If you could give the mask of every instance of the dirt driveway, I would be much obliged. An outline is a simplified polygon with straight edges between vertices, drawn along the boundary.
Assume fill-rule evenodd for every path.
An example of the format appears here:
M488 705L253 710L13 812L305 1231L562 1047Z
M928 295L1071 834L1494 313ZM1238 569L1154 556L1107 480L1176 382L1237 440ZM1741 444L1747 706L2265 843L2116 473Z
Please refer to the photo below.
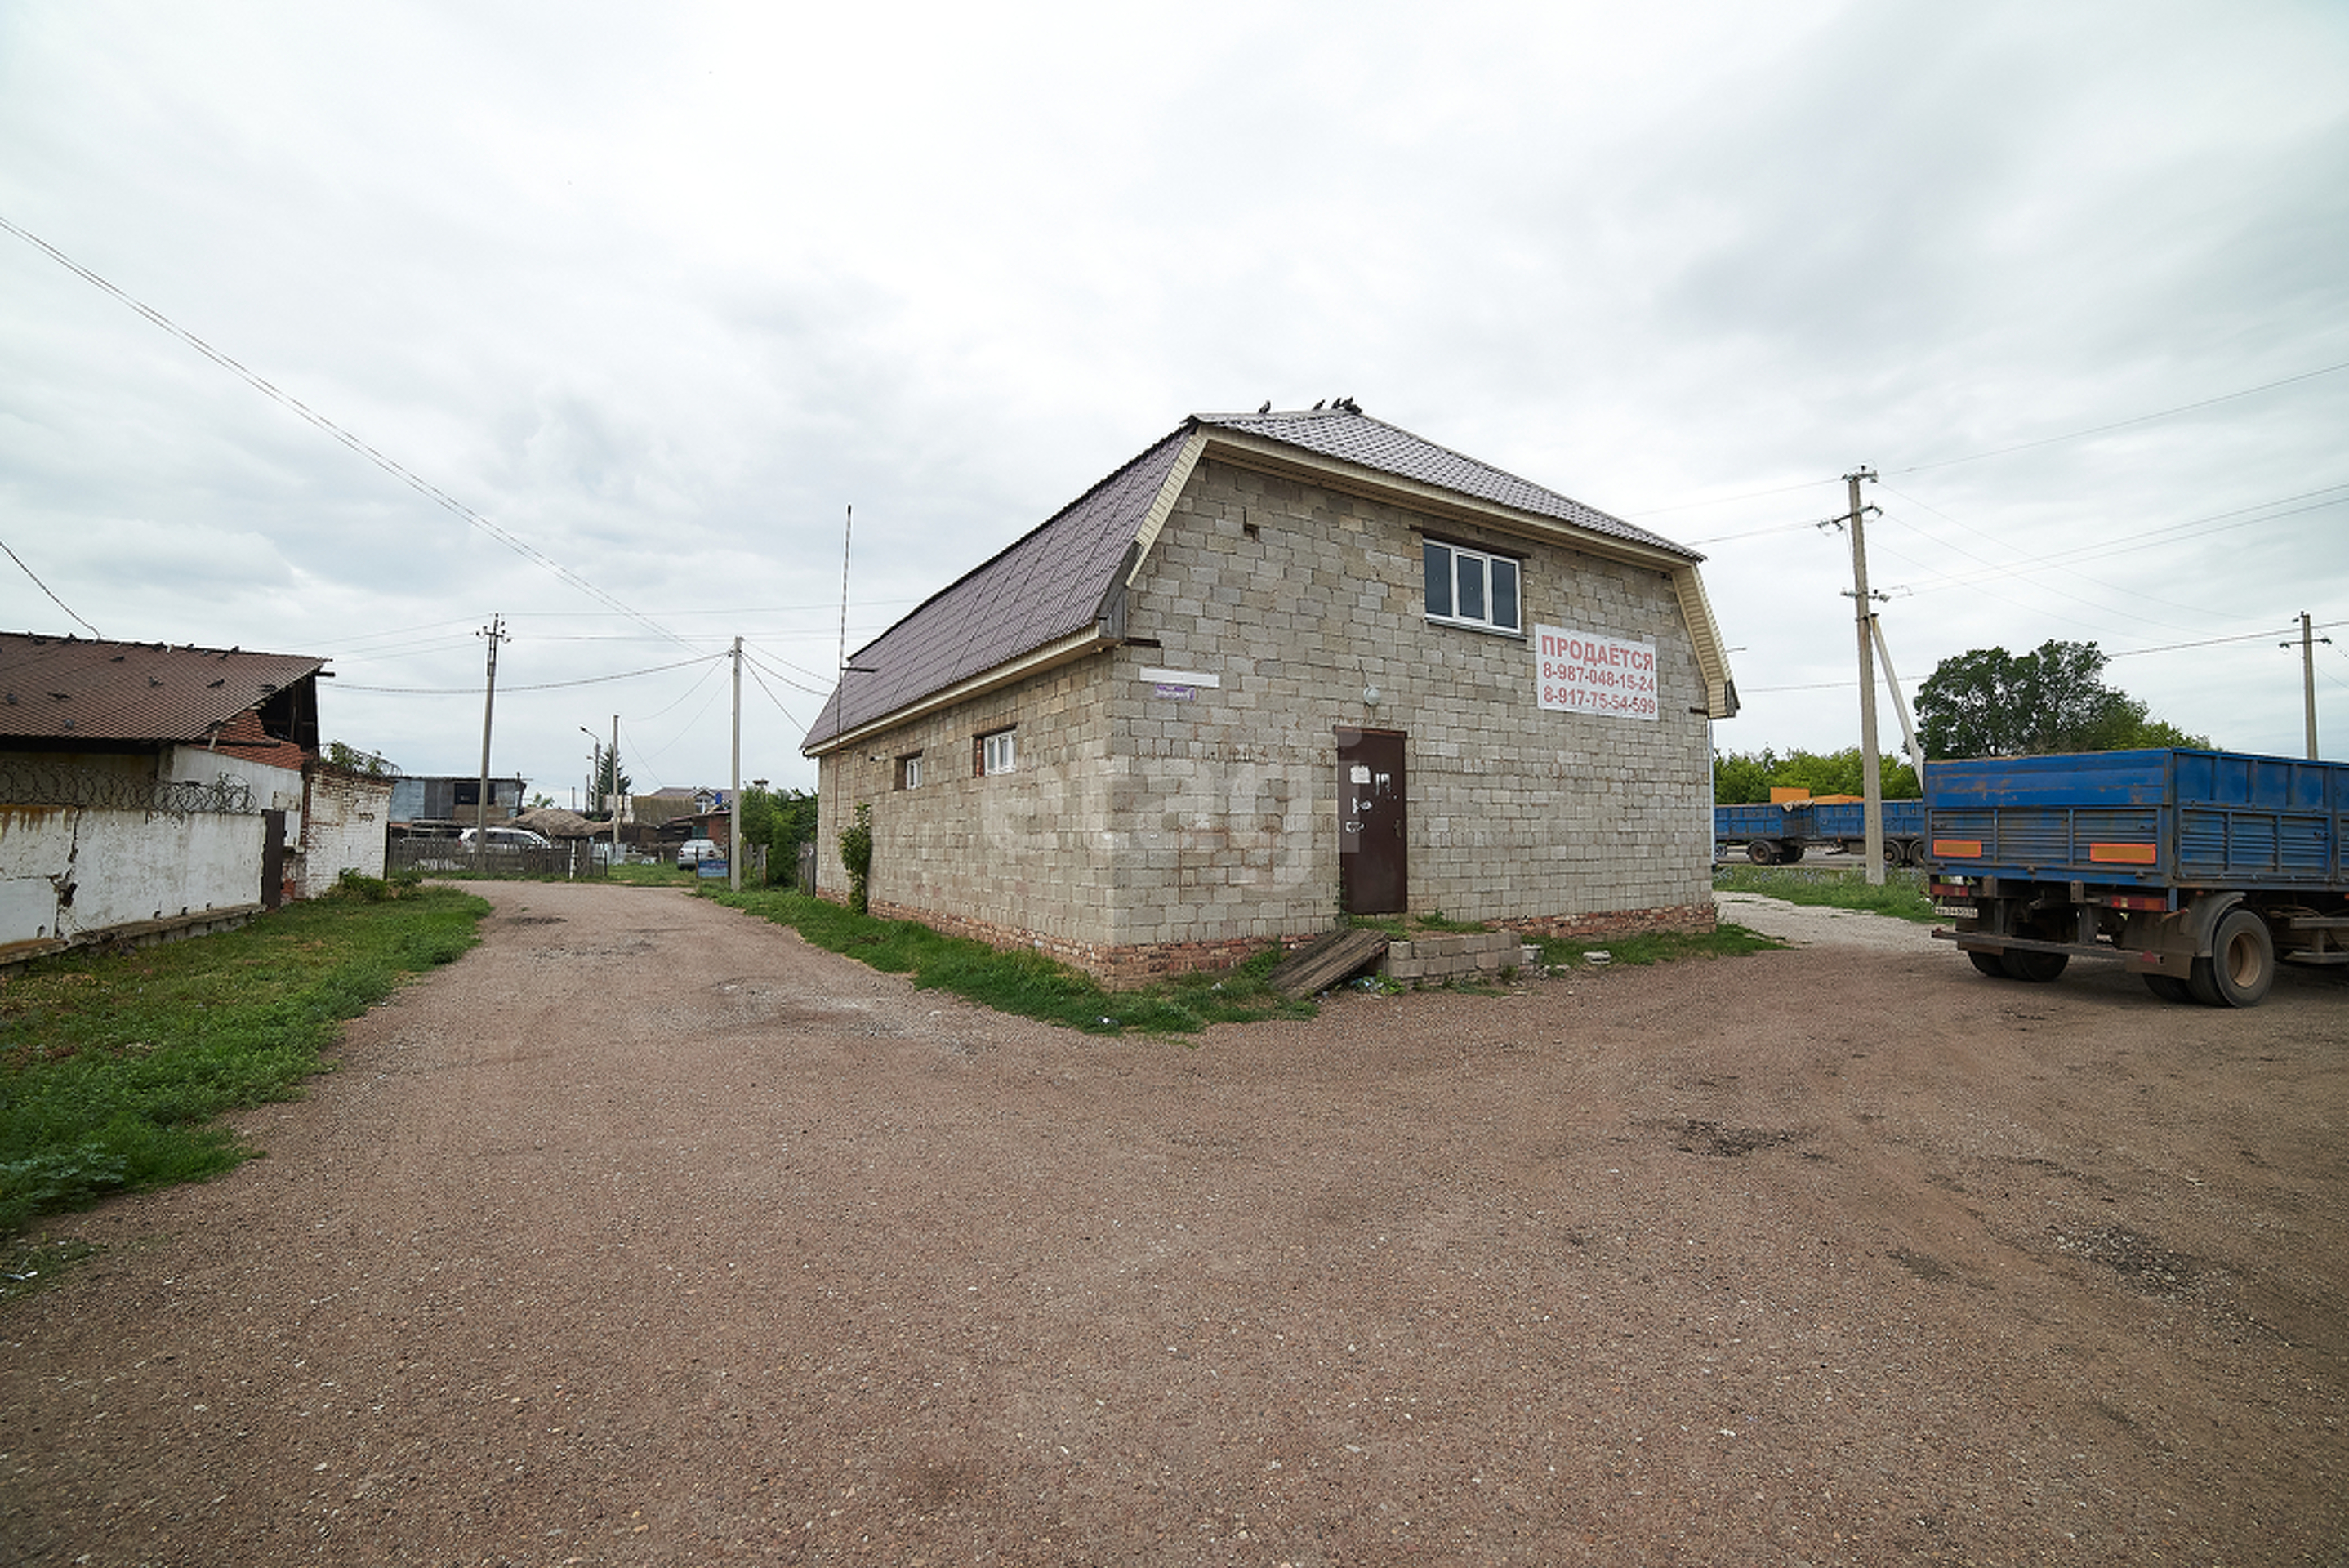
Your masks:
M1344 995L1312 1022L1220 1028L1190 1041L1104 1040L1004 1019L808 948L781 930L665 890L503 888L483 947L357 1023L309 1099L249 1119L270 1155L214 1183L117 1203L57 1226L106 1247L59 1287L0 1309L0 1562L45 1564L1357 1563L2341 1563L2349 1559L2348 994L2331 979L2288 974L2265 1007L2240 1013L2163 1006L2115 969L2039 987L1983 980L1944 945L1836 939L1752 957L1528 983L1504 995Z

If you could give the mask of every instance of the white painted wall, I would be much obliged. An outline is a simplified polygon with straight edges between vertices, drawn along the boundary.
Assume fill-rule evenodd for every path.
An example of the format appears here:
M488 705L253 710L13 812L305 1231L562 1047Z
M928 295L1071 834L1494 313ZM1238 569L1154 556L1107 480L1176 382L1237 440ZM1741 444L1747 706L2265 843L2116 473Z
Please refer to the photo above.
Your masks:
M287 811L287 842L289 847L299 843L303 799L303 782L301 771L192 746L170 746L159 765L160 779L212 784L223 775L243 779L251 788L254 810L277 810Z
M261 903L260 871L264 819L256 814L171 813L66 807L0 807L0 947L18 942L87 936L117 926ZM60 903L69 885L70 904Z

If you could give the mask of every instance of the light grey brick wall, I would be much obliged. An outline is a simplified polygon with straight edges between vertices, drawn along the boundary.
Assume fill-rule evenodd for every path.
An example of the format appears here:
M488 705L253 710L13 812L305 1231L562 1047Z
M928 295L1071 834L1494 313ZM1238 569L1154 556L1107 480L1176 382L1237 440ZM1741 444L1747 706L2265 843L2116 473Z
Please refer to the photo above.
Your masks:
M1710 785L1701 678L1671 582L1662 573L1499 535L1300 482L1209 461L1196 470L1132 592L1128 643L823 759L819 887L843 891L836 836L858 800L874 804L874 902L1060 940L1125 949L1292 936L1331 924L1339 906L1337 726L1405 731L1411 905L1463 919L1514 922L1710 905ZM1423 613L1420 530L1523 558L1523 621L1656 645L1661 697L1653 721L1545 711L1537 702L1535 654L1527 639L1429 624ZM974 738L1010 723L1019 726L1019 769L1004 778L973 778ZM926 780L916 791L894 788L897 758L921 751ZM1145 668L1212 676L1178 696Z
M1123 829L1152 870L1155 904L1134 913L1136 941L1179 942L1222 934L1237 918L1270 935L1327 925L1337 911L1339 789L1333 730L1341 724L1406 732L1411 906L1470 920L1526 920L1710 903L1709 758L1701 679L1672 584L1663 573L1498 535L1295 481L1212 463L1203 465L1160 539L1133 599L1131 633L1163 645L1117 653L1111 752L1133 770L1141 816ZM1654 721L1542 710L1530 641L1427 622L1419 529L1458 542L1523 557L1523 621L1656 645L1661 694ZM1156 696L1137 672L1147 665L1215 675L1222 684L1180 702ZM1225 850L1212 868L1159 866L1150 852L1185 841Z

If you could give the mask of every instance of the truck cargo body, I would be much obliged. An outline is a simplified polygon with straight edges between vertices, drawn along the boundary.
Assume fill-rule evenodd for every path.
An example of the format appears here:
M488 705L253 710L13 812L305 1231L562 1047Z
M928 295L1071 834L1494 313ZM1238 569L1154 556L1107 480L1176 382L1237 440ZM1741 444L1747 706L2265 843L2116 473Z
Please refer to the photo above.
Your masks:
M1778 804L1724 805L1715 807L1716 856L1742 852L1757 865L1800 861L1808 848L1837 849L1857 854L1866 851L1864 802L1800 800ZM1923 800L1888 800L1881 802L1884 860L1889 865L1923 863L1927 826Z
M2023 980L2053 980L2073 956L2117 957L2166 1000L2250 1006L2266 995L2278 960L2312 965L2349 964L2348 765L2182 748L2104 753L1929 762L1925 779L1931 889L1938 911L1956 923L1935 934L1953 941L1984 974Z

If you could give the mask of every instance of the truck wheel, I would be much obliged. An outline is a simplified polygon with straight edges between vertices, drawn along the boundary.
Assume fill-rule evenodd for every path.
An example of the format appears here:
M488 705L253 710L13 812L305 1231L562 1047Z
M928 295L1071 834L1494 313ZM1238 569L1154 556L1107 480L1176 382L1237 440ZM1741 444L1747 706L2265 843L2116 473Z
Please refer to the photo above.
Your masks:
M1969 951L1967 956L1973 965L1981 974L1992 978L2002 979L2008 977L2000 954Z
M1881 858L1887 868L1897 868L1904 863L1904 850L1900 841L1888 838L1881 842Z
M2223 915L2212 934L2212 957L2196 960L2190 987L2196 998L2210 1005L2240 1007L2258 1006L2271 988L2275 970L2273 943L2265 923L2255 911L2239 906Z
M2154 973L2146 973L2141 976L2149 990L2158 997L2165 1002L2181 1004L2192 1002L2195 998L2187 982L2174 975Z
M1769 841L1757 839L1748 842L1745 851L1747 858L1754 864L1765 866L1775 863L1777 858L1776 850Z
M2068 965L2068 954L2010 949L2000 955L2003 972L2011 978L2035 983L2050 982L2059 977Z

